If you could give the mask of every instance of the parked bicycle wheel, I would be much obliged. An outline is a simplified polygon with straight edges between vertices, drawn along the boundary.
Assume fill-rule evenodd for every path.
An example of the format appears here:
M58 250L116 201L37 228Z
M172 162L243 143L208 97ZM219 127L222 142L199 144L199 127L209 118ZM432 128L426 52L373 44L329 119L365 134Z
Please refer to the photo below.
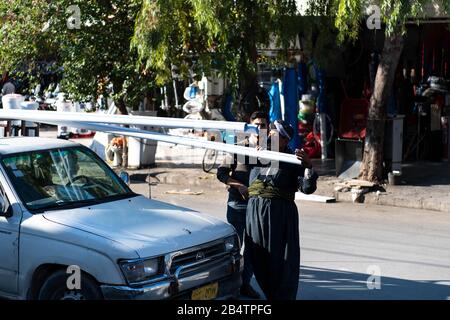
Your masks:
M202 163L203 171L207 173L208 173L215 167L218 155L218 150L206 149L204 154Z

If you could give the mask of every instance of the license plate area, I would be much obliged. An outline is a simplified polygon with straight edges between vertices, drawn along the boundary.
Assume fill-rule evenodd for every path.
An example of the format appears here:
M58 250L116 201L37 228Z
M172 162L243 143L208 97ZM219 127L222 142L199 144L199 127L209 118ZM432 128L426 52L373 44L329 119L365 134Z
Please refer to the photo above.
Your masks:
M192 291L191 298L193 300L211 300L216 298L218 294L218 291L219 287L218 282L216 282L199 288Z

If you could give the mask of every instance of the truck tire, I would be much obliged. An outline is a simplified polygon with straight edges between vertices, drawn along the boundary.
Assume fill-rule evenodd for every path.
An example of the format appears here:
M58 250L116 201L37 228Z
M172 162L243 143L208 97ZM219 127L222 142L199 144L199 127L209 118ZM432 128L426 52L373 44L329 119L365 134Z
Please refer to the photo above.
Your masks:
M103 298L101 291L98 285L90 276L85 273L81 273L81 286L80 290L74 289L69 289L67 285L67 280L71 275L65 272L65 270L59 270L50 275L43 284L39 292L38 300L102 300Z

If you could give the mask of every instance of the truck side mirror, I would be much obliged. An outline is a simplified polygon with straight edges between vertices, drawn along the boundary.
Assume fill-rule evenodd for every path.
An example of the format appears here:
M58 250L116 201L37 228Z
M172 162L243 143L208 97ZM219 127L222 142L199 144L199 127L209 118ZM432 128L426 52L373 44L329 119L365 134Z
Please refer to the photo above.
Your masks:
M0 194L0 217L4 217L8 218L12 217L13 214L12 213L11 207L8 203L8 202L4 196Z
M124 171L122 171L119 173L119 177L128 185L130 185L130 177L128 173Z

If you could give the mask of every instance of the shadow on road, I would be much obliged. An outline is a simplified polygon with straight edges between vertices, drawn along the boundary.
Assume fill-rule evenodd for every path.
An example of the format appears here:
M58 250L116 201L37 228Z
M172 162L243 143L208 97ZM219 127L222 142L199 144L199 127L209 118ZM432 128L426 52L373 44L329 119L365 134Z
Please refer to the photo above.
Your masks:
M389 300L446 300L450 299L450 278L433 281L417 281L386 277L381 277L381 289L368 290L367 282L370 275L346 271L301 266L299 289L297 299L304 300L378 300L382 299ZM445 281L448 285L438 284Z

